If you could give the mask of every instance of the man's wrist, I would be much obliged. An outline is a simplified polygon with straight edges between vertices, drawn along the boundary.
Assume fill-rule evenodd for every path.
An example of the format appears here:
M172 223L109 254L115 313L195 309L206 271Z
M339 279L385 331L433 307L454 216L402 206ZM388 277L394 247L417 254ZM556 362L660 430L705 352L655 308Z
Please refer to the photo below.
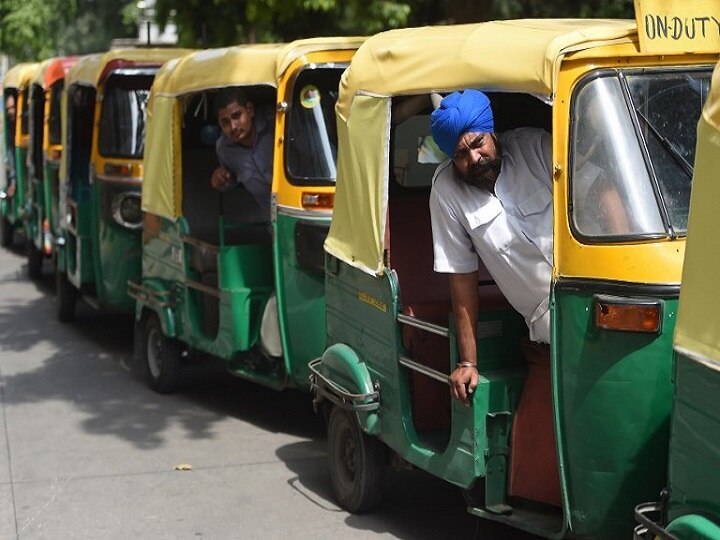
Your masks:
M456 369L459 368L469 368L476 369L477 371L477 366L475 362L467 361L461 361L456 364Z

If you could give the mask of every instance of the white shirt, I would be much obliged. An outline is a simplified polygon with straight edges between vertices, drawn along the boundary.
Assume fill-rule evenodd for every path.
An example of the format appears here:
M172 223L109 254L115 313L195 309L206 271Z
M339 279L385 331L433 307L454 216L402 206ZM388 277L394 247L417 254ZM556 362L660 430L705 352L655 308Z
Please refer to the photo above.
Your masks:
M511 304L526 320L532 341L549 343L549 303L553 258L552 152L550 135L543 130L535 128L522 128L498 134L503 151L501 172L495 186L495 195L483 189L469 185L455 178L451 161L447 160L439 165L435 173L430 198L430 206L435 260L434 271L449 273L468 273L477 270L479 256L502 292Z

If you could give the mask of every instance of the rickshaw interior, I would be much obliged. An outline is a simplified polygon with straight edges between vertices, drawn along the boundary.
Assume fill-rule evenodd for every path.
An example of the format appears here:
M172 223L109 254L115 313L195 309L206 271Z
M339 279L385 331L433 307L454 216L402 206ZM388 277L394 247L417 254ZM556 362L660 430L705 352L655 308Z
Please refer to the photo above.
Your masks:
M271 264L269 224L242 223L243 208L247 208L249 192L240 188L221 193L212 188L209 181L218 163L214 146L221 132L217 122L214 102L217 91L206 91L186 96L182 101L183 114L181 135L182 145L182 225L186 256L186 274L190 279L192 301L200 308L191 312L204 314L196 323L206 337L211 338L217 335L219 327L219 288L229 286L228 282L220 283L220 253L230 253L229 258L239 258L238 273L233 276L243 285L250 286L254 282L272 281L272 274L259 278L251 269L262 265L260 261ZM275 107L276 90L268 86L242 87L255 106L255 110ZM243 264L242 260L253 260L254 264ZM258 311L262 306L254 306ZM248 320L256 320L255 315Z
M33 166L33 172L31 180L32 191L37 190L37 183L42 182L44 165L43 154L44 121L45 101L45 90L40 84L33 84L30 88L31 95L30 106L31 110L30 115L30 120L32 124L32 140L30 144L31 154L30 158Z
M66 151L68 188L67 197L73 201L78 202L89 200L89 170L92 146L95 96L96 92L94 88L78 85L73 85L68 90L68 113L67 117L68 127L68 147ZM76 229L75 216L71 216L72 220L71 227Z
M386 263L395 275L399 285L399 313L445 328L451 327L451 302L448 276L434 272L432 238L428 200L433 175L438 163L446 158L431 140L430 131L431 102L427 96L394 98L392 108L390 158L392 164L388 198L388 227L386 231ZM527 426L540 421L550 425L548 433L552 433L550 382L549 366L526 362L521 354L521 343L527 335L527 329L521 316L513 310L483 265L479 260L478 283L480 298L480 312L478 321L478 370L483 377L501 382L507 395L514 425L512 439L513 457L518 467L532 459L531 454L543 453L546 461L555 461L555 439L530 442L521 432ZM411 398L411 412L415 434L420 444L442 453L450 440L453 407L447 385L414 369L406 369L405 373ZM497 132L520 127L539 127L552 132L551 106L528 94L488 93L492 104ZM445 374L450 372L454 353L453 332L449 338L403 323L400 328L403 347L411 360ZM510 475L510 493L548 505L552 529L557 530L560 511L559 483L556 471L550 487L541 485L545 480L530 481Z

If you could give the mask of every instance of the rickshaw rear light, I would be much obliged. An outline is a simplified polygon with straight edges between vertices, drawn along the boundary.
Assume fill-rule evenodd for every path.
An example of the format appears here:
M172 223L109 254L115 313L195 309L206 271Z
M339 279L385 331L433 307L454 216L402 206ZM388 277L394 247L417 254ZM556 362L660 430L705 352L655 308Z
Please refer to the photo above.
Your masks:
M658 300L650 300L595 296L595 314L596 326L602 329L635 332L660 333L662 321L662 302Z
M334 193L312 193L304 192L302 195L302 204L303 208L313 210L331 210L334 206Z
M113 176L124 176L128 177L132 175L132 164L116 164L106 163L105 166L105 174Z

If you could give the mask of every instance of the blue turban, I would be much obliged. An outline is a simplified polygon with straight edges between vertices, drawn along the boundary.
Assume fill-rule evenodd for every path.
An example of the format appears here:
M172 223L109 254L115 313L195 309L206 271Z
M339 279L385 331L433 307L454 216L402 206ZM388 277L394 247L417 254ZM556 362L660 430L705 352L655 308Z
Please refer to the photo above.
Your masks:
M468 89L462 92L454 92L445 97L438 108L431 115L431 132L434 140L440 148L449 156L453 156L458 141L461 135L467 132L476 132L489 133L494 131L493 115L488 97L478 90Z

